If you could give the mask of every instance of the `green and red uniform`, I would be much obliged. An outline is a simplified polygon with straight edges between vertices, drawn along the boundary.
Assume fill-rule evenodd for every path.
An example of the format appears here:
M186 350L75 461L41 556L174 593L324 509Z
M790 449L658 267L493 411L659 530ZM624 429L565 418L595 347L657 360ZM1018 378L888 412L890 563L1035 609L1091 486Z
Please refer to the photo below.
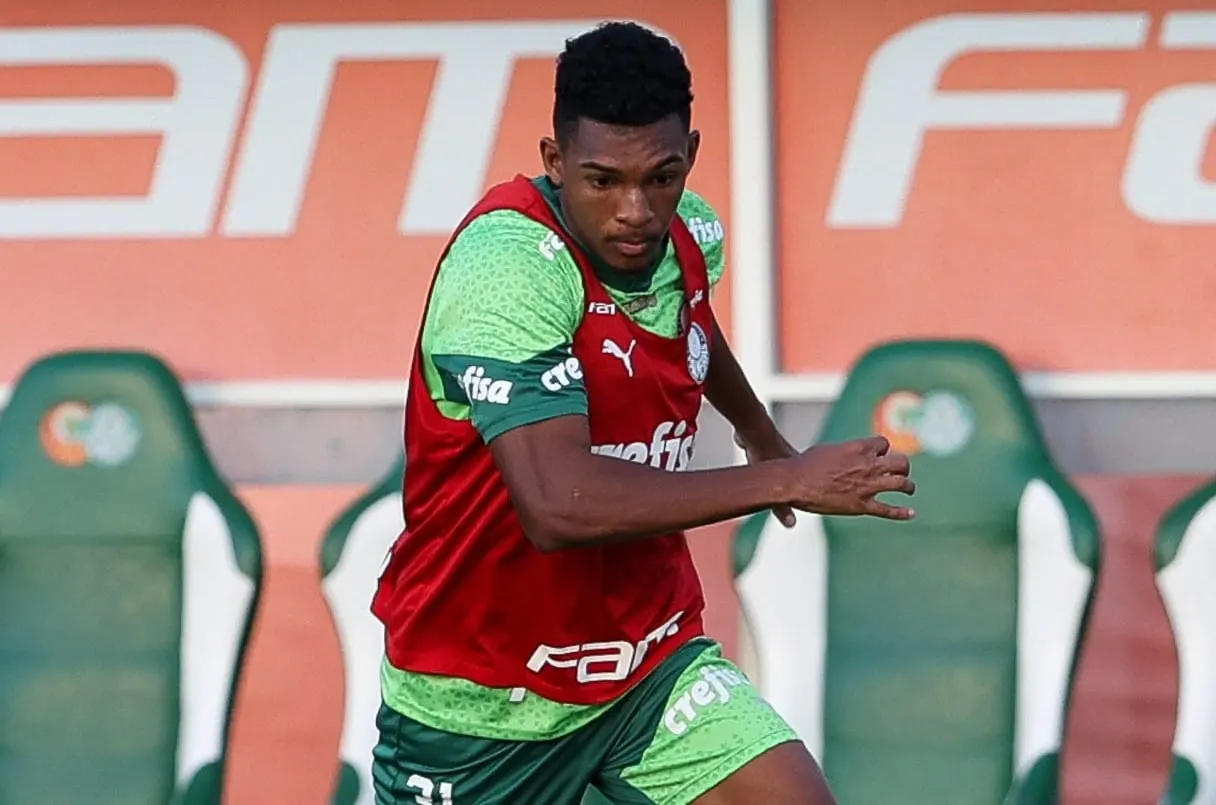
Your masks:
M690 193L672 224L666 253L651 273L626 279L595 263L562 225L555 191L545 181L520 178L492 189L456 230L440 262L415 356L406 411L405 532L394 546L372 607L387 629L381 744L375 755L378 803L575 803L590 781L621 802L686 803L762 750L794 736L703 633L701 586L683 534L546 554L531 545L520 525L487 443L512 428L571 413L587 414L594 452L671 471L686 470L692 456L712 338L711 286L721 274L721 226L710 208ZM700 726L729 722L742 701L749 703L748 725Z

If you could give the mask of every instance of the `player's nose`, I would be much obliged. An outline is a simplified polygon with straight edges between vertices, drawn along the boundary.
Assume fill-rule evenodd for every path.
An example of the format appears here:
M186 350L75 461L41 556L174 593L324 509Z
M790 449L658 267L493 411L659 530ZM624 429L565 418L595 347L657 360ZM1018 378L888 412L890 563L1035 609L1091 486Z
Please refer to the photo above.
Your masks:
M639 188L628 188L620 194L615 217L619 223L635 230L641 230L654 219L654 213L644 192Z

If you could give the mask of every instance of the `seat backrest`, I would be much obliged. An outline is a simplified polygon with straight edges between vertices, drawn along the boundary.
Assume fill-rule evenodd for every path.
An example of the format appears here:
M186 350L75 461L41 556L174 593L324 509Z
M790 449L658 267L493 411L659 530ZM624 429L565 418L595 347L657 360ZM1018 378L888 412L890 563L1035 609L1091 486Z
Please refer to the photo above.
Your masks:
M233 694L260 581L260 549L253 522L213 469L178 381L164 363L145 353L58 353L34 364L20 379L0 420L0 748L0 803L88 802L94 805L165 805L176 793L191 802L218 802Z
M1175 758L1170 788L1172 805L1216 805L1216 582L1216 479L1177 502L1163 518L1156 534L1154 550L1157 583L1173 632L1179 659L1179 698L1173 748Z
M345 706L340 751L341 764L333 796L333 805L372 805L374 798L371 777L372 751L379 738L375 720L380 703L380 669L384 654L384 631L381 623L371 612L372 598L391 547L404 528L402 497L403 460L399 460L384 478L338 517L324 538L320 557L323 593L333 618L341 647L345 681Z
M1053 464L1013 369L995 348L973 341L917 341L881 345L860 358L828 417L819 441L834 442L881 433L912 459L917 517L910 523L801 515L796 529L788 532L765 513L746 521L735 544L738 587L757 651L761 687L817 754L841 802L964 805L1001 802L1014 778L1059 745L1077 641L1089 606L1098 551L1096 526L1091 512Z

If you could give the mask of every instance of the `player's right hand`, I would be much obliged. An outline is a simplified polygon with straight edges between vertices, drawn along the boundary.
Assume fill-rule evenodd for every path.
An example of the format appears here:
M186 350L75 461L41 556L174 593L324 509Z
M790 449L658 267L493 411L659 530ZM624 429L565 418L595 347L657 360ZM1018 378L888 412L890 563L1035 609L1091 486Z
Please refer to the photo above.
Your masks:
M790 460L795 474L792 505L797 509L825 515L866 515L893 520L911 520L914 516L914 510L876 500L876 495L885 492L896 492L911 495L915 493L915 484L909 476L910 462L906 455L890 452L890 443L885 437L876 436L868 438L839 443L816 445Z

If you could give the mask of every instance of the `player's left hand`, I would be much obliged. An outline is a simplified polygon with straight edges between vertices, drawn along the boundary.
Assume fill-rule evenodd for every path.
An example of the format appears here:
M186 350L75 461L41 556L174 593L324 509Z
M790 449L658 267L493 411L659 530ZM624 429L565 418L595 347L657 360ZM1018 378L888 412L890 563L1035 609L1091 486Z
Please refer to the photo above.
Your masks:
M736 431L734 437L735 444L744 450L749 464L756 464L764 461L789 458L799 454L774 427L772 434L763 438L748 438ZM793 528L797 522L793 509L787 506L780 506L771 510L785 528Z

